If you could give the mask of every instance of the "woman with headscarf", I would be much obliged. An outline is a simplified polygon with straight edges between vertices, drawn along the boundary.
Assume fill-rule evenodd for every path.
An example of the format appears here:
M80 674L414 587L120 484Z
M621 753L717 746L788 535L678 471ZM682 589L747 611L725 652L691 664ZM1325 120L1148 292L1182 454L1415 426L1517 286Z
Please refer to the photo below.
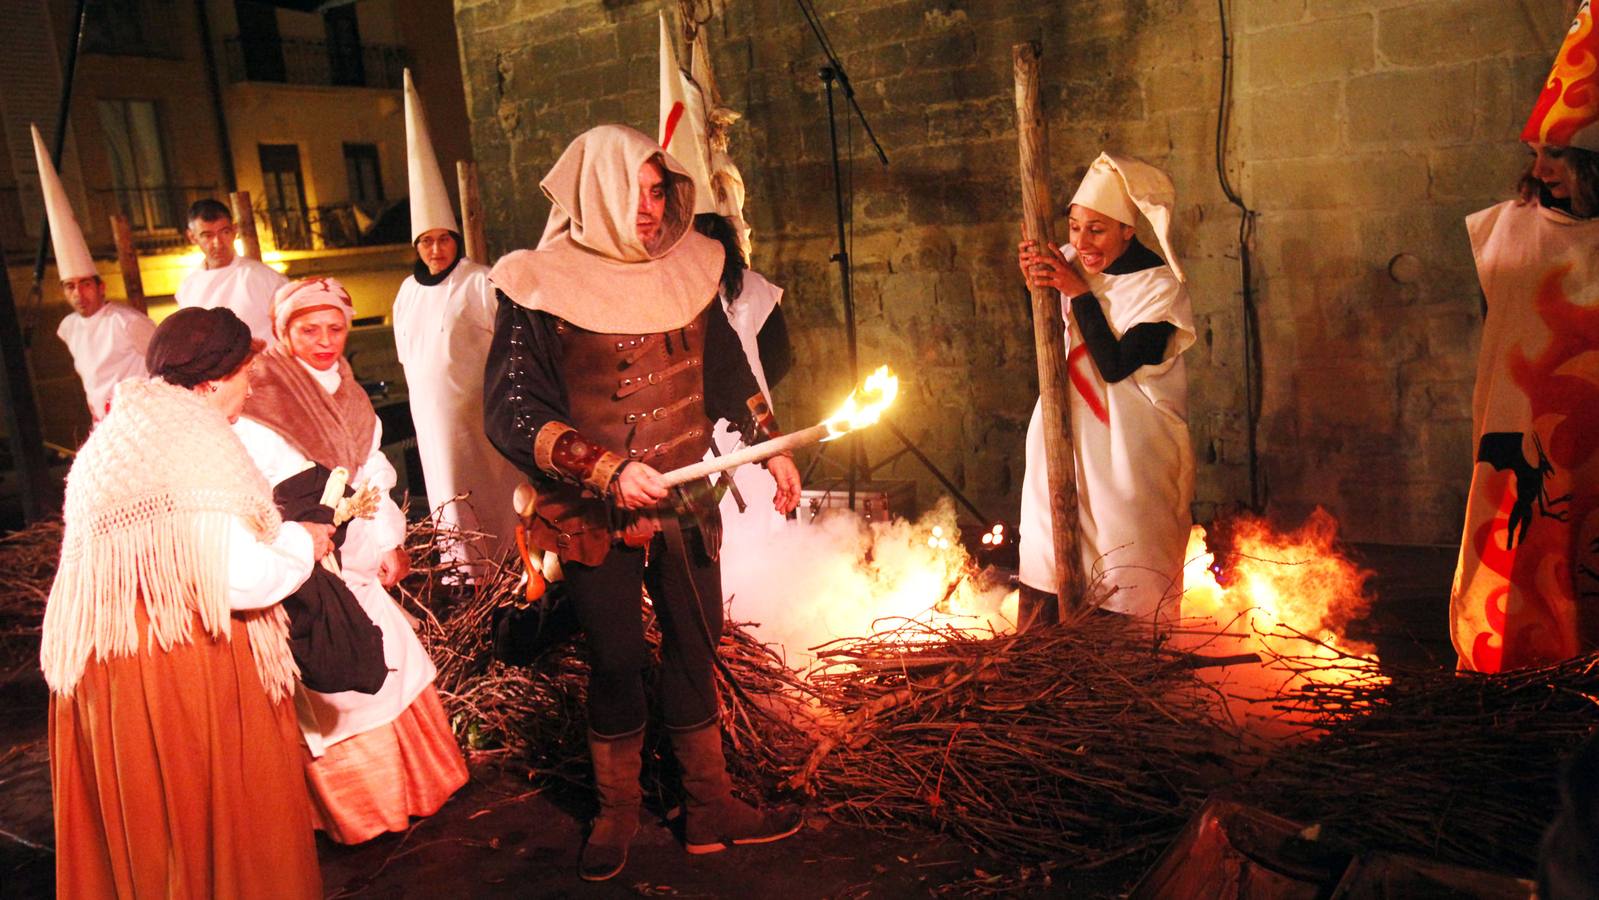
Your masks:
M62 897L321 897L321 885L291 703L296 673L281 599L298 588L330 545L329 527L281 521L267 483L229 427L249 394L253 344L248 327L227 309L185 309L167 318L153 335L146 356L151 377L119 384L110 411L82 446L68 475L62 555L45 614L40 661L51 692L49 737L57 854L56 892Z
M488 536L443 547L443 559L479 572L509 546L517 522L510 497L523 478L491 445L482 431L484 366L493 332L496 300L486 266L464 257L464 243L438 166L416 90L407 69L405 76L405 100L412 237L417 259L412 275L401 284L392 309L393 329L398 359L403 367L428 504L444 525ZM469 496L463 504L448 502L462 493Z
M354 312L349 295L335 278L315 278L287 283L274 295L271 318L275 342L260 356L255 389L235 430L270 483L276 484L303 471L308 462L348 472L350 486L375 485L382 498L373 518L352 520L340 549L341 575L366 614L381 629L388 675L375 695L355 690L324 694L302 686L296 698L307 755L306 769L316 826L340 843L359 843L384 832L406 829L411 816L432 815L467 779L468 773L432 683L437 672L406 616L387 591L410 570L404 548L405 518L390 496L397 475L381 450L381 422L343 354Z
M1038 248L1030 241L1020 245L1019 264L1030 284L1060 290L1066 310L1071 423L1079 507L1079 564L1098 608L1141 617L1175 618L1180 608L1183 558L1189 530L1194 464L1187 425L1187 381L1182 353L1195 342L1190 300L1168 236L1175 191L1167 174L1139 160L1102 153L1090 166L1068 209L1069 246ZM1051 621L1059 608L1041 410L1036 406L1029 428L1020 525L1020 622ZM1141 212L1149 221L1166 256L1164 260L1139 242L1134 229Z
M1521 137L1533 154L1519 197L1467 216L1466 225L1486 306L1473 402L1473 471L1450 609L1451 636L1463 669L1487 672L1547 664L1599 649L1599 341L1599 88L1594 68L1599 43L1589 2L1583 2Z

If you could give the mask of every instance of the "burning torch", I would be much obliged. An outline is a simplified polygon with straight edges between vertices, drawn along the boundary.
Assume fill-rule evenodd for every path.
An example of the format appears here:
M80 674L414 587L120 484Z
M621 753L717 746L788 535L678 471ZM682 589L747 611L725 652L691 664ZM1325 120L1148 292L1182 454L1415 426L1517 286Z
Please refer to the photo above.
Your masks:
M779 454L816 443L834 440L856 430L875 424L898 394L898 379L885 365L870 374L861 387L851 393L838 410L815 426L768 440L734 452L662 473L666 486L675 486L748 463L763 461Z

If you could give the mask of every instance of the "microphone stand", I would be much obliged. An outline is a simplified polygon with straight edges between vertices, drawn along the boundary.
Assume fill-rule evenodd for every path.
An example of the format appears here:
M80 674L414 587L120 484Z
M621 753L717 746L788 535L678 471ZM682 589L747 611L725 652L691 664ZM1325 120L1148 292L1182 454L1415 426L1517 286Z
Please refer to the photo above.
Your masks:
M833 179L837 250L830 258L839 268L851 385L860 383L857 333L847 224L852 217L853 208L846 209L843 174L839 146L834 88L836 83L860 122L882 166L889 166L888 157L855 97L855 92L841 61L837 57L810 0L795 0L828 62L817 71L825 89ZM967 509L985 525L993 521L982 515L978 509L928 457L914 446L900 429L891 425L889 430L912 455ZM851 510L855 510L858 479L863 472L870 478L872 469L866 462L860 436L850 435L850 457L847 467L848 505ZM806 472L807 477L829 445L823 444L820 452Z

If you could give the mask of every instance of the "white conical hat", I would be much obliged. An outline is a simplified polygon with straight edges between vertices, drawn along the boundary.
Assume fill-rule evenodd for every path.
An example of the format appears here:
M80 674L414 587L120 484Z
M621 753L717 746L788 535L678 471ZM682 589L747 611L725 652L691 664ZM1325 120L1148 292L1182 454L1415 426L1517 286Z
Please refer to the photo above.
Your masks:
M703 94L679 66L672 44L671 32L664 11L659 16L660 54L660 117L658 137L661 146L689 172L695 183L695 214L718 212L708 166L709 152L706 137L706 109Z
M30 125L43 197L46 209L59 277L63 281L97 275L97 271L65 190L36 125Z
M424 233L433 229L442 228L459 233L460 229L429 135L422 107L408 67L404 72L404 90L411 234L413 243Z
M1070 204L1087 207L1128 225L1135 225L1139 211L1150 221L1167 264L1181 281L1185 278L1172 246L1170 235L1172 210L1175 204L1175 188L1170 178L1164 171L1135 158L1108 154L1102 152L1089 167Z

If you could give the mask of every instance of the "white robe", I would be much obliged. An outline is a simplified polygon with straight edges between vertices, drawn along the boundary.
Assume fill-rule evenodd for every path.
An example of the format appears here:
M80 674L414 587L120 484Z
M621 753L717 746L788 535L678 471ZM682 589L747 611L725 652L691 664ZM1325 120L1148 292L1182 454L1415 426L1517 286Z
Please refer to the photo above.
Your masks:
M388 494L396 482L396 474L381 450L381 423L377 423L369 459L349 478L351 487L372 482L384 493L378 511L372 519L356 519L349 524L341 551L342 578L366 613L382 632L388 677L376 695L350 691L323 694L297 685L296 702L302 734L313 757L321 757L327 746L385 725L397 718L435 678L436 669L398 605L377 580L377 571L383 556L403 543L406 525L404 515ZM279 434L254 420L241 418L233 428L269 482L275 484L302 471L307 460Z
M1106 609L1141 616L1174 617L1179 614L1183 559L1191 520L1194 462L1188 433L1186 368L1180 354L1196 340L1188 292L1167 265L1123 275L1087 274L1087 280L1117 338L1139 323L1168 322L1176 327L1162 364L1142 367L1118 383L1108 385L1100 376L1067 311L1070 409L1080 517L1080 563L1085 583ZM1041 408L1036 405L1026 438L1027 466L1023 483L1020 528L1020 581L1049 593L1057 590Z
M1463 669L1488 672L1548 664L1592 651L1599 642L1599 385L1599 219L1578 220L1534 203L1508 202L1472 214L1465 220L1487 308L1473 398L1472 474L1450 610L1451 635Z
M227 307L249 326L253 337L270 342L273 338L270 311L273 295L289 279L259 261L238 254L228 265L215 269L198 268L190 272L176 289L176 303L181 308L193 307L208 308Z
M446 524L494 535L468 549L472 558L496 560L509 548L517 521L510 497L524 477L489 443L484 430L483 394L486 360L493 333L497 300L486 267L463 258L441 284L424 287L411 276L401 285L393 307L393 329L398 357L404 369L430 511L461 493L471 493L467 503L447 504L439 517Z
M57 335L68 347L85 392L88 407L95 422L103 418L109 407L114 386L125 379L147 377L145 354L155 326L148 316L124 304L108 302L91 317L74 312L65 317L58 326Z
M772 508L776 492L775 481L765 468L757 464L745 464L730 473L745 503L745 510L741 513L730 490L719 504L724 527L721 553L724 602L741 595L748 596L759 589L760 566L742 564L746 559L757 559L767 552L775 534L790 524ZM741 296L732 304L721 298L724 311L738 336L758 385L770 405L771 393L759 354L757 336L781 299L783 290L752 270L745 270ZM742 437L727 420L719 420L712 433L716 448L724 455L742 446ZM708 450L706 459L714 458Z

